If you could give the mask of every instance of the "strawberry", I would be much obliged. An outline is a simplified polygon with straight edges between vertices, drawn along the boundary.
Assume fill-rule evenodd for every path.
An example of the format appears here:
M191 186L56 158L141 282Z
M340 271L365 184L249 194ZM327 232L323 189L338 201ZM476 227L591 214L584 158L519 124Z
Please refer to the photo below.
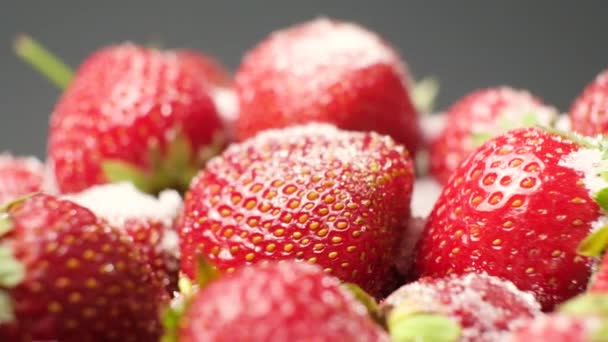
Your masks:
M452 173L465 158L484 142L491 138L514 128L538 125L550 125L557 117L557 110L542 103L542 101L527 91L515 89L505 86L480 89L465 96L450 107L444 115L446 122L442 131L432 142L430 148L430 172L440 183L445 184Z
M0 153L0 206L16 198L32 192L36 192L42 189L44 174L44 166L36 157L22 157L14 156L8 153Z
M453 174L434 207L417 246L415 269L417 275L439 277L452 273L483 272L512 281L521 290L533 292L545 310L583 291L590 275L592 259L577 254L577 246L593 229L601 227L607 222L600 205L606 208L606 193L601 191L608 183L601 175L608 169L603 160L603 151L596 145L605 145L600 141L586 141L578 137L568 137L537 128L514 130L488 141L463 161Z
M290 261L262 263L249 267L242 268L231 274L219 278L204 287L189 300L184 312L178 321L176 334L180 342L209 341L364 341L389 341L385 331L371 319L363 305L355 299L352 294L341 287L338 279L325 274L319 266Z
M203 77L207 81L210 88L226 88L230 87L232 82L230 74L226 71L226 67L214 58L203 54L195 50L184 49L175 51L179 60L182 65L190 64L190 67L185 67L189 69L197 70L197 74Z
M391 336L397 340L419 341L433 340L425 328L433 328L432 333L451 334L458 338L438 340L479 341L497 341L506 336L508 332L522 326L530 318L540 313L540 306L531 294L520 291L510 282L483 274L470 274L433 279L423 278L402 287L385 299L380 310L385 312ZM443 329L431 324L438 323ZM405 335L411 339L404 339Z
M174 226L174 221L182 202L178 193L172 190L164 190L157 198L138 191L131 183L117 183L94 186L80 193L64 197L89 209L115 227L123 230L141 250L143 259L150 264L154 274L170 293L176 290L179 266L177 236Z
M159 284L151 279L149 267L143 263L127 238L111 227L99 221L92 212L69 201L61 200L49 195L37 194L13 204L0 217L0 265L2 269L0 280L0 340L15 341L48 340L79 341L120 339L133 341L158 339L160 333L159 310L166 299L166 295Z
M235 76L235 90L238 96L240 112L235 127L237 138L242 140L252 136L258 131L269 128L276 128L315 121L331 123L346 130L373 131L389 135L399 142L405 144L412 154L422 142L417 113L410 96L410 82L407 68L393 48L376 34L356 24L321 18L277 31L272 34L246 54Z
M407 229L413 178L412 161L406 149L396 144L391 138L373 133L347 132L326 124L310 124L277 130L268 130L247 141L230 146L222 155L209 162L207 166L194 180L184 199L184 208L177 225L180 238L182 271L192 278L197 254L201 254L222 271L232 271L236 267L262 260L289 259L293 258L319 264L328 272L345 281L356 283L377 297L391 282L391 267L401 236Z
M67 88L56 105L51 117L48 148L49 162L54 172L57 184L62 193L78 192L96 184L126 180L134 182L140 189L152 193L171 187L183 190L206 160L223 147L224 135L221 121L209 93L219 84L227 82L217 63L188 51L165 51L150 49L127 43L107 47L93 53L80 67L73 77L68 69L41 47L26 37L21 37L16 44L17 52L44 72L59 85Z
M592 316L586 317L574 317L558 314L551 315L542 315L535 319L525 326L522 327L517 331L506 341L511 342L544 342L548 341L555 342L570 342L574 341L581 342L589 342L604 341L608 340L608 336L605 331L606 322L597 317Z
M585 135L592 136L599 134L604 134L608 133L608 69L598 75L583 91L575 100L571 107L569 114L572 128L575 131Z

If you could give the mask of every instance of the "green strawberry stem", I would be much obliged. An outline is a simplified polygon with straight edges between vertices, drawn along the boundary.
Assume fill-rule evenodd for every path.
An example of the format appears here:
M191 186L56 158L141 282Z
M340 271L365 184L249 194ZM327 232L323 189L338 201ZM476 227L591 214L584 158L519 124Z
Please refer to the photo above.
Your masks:
M14 50L17 55L36 69L58 87L61 89L65 89L73 77L73 70L65 64L57 57L29 36L27 35L20 35L15 39L14 46Z

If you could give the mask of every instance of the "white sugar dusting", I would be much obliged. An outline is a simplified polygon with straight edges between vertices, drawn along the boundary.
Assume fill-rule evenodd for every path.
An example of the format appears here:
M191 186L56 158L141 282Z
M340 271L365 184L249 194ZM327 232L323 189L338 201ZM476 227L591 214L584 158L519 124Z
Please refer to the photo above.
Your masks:
M132 219L147 219L161 222L166 227L171 227L174 219L182 204L182 200L178 192L171 190L165 190L161 192L157 198L139 191L133 184L126 182L121 183L107 184L95 186L76 194L67 195L64 197L92 210L97 215L107 220L113 225L122 226L125 220ZM172 243L169 240L167 244Z
M608 187L608 181L601 176L601 173L608 170L608 160L604 160L601 149L591 148L580 148L561 158L559 165L572 169L582 174L583 176L582 180L592 199L601 190ZM592 223L592 228L593 230L601 228L608 223L608 217L602 215L596 221Z
M524 325L529 318L540 314L540 305L530 293L520 291L510 282L484 274L471 273L461 276L457 276L434 280L432 284L416 282L403 286L388 297L383 305L391 307L411 308L415 311L432 312L446 315L460 321L461 315L468 316L469 326L462 327L462 335L460 341L495 341L506 337L508 333ZM449 297L450 302L446 304L440 300L441 296ZM506 329L501 328L499 322L506 322ZM495 297L500 293L500 298Z
M415 181L412 197L412 205L411 203L412 216L417 217L426 218L430 213L441 193L442 187L437 181L430 177L423 178L420 178Z

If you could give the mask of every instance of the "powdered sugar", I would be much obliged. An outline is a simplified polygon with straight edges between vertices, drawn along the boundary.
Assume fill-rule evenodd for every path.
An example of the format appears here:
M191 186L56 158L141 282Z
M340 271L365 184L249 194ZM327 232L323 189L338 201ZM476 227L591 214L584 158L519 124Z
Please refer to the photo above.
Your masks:
M182 204L180 194L173 190L165 190L161 192L157 198L139 191L133 184L124 182L125 183L105 184L92 187L82 192L68 195L64 197L92 210L97 215L107 220L113 225L122 226L125 220L135 218L148 219L162 222L167 227L171 226L176 215Z

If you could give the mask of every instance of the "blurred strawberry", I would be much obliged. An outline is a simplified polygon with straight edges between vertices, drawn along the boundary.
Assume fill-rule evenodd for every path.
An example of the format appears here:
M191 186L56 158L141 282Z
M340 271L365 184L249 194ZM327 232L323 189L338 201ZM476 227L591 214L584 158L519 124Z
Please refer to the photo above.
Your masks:
M40 191L43 185L44 171L44 166L36 157L22 157L14 156L8 153L0 153L0 207L3 204L29 193Z
M169 299L160 284L150 277L150 271L126 237L111 227L99 221L92 212L69 201L62 200L46 195L38 194L10 205L0 216L0 340L7 341L57 340L69 341L108 340L138 341L158 339L160 334L159 313L162 306Z
M486 141L511 129L539 125L550 126L557 117L557 110L543 104L541 100L524 90L515 89L505 86L477 90L467 95L451 106L445 115L445 122L443 130L432 142L430 150L430 172L440 183L445 184L450 176L462 161L472 152Z
M608 69L598 75L583 91L575 100L571 107L569 115L571 124L573 130L582 134L590 136L594 136L598 134L602 134L606 135L608 132Z
M303 260L321 265L326 271L345 281L356 283L375 296L381 296L384 290L397 284L392 267L401 237L406 231L410 213L409 209L414 175L410 156L406 150L388 137L372 133L347 132L325 124L311 124L276 130L268 130L245 142L232 145L220 156L212 160L194 180L184 200L184 209L178 221L180 240L182 271L192 278L198 252L220 269L230 271L239 266L262 260L293 259Z
M26 37L21 37L16 44L17 51L29 61L56 79L56 83L67 87L54 109L51 119L48 151L50 164L54 171L59 189L64 193L77 192L96 184L126 180L134 182L143 191L154 193L166 188L186 189L191 178L206 161L223 147L224 137L221 120L209 95L212 84L224 81L218 66L190 52L166 51L145 48L129 43L111 46L98 50L86 59L72 78L69 70L57 66L58 62L38 45ZM58 77L55 69L64 70ZM46 64L50 59L54 64ZM46 58L40 58L42 52Z
M405 144L413 154L422 142L417 113L410 96L410 81L407 69L395 50L377 35L356 24L326 19L317 19L275 32L247 53L235 77L235 87L239 102L239 114L236 124L236 135L241 140L253 136L256 132L269 128L276 128L316 121L332 123L343 129L363 131L373 131L389 135L398 142Z
M179 309L169 315L173 331L169 329L165 341L195 342L200 341L334 341L340 340L368 342L389 341L385 331L371 319L363 305L355 299L351 293L340 287L340 280L325 274L319 266L289 261L281 263L270 262L240 269L235 272L215 280L201 289Z
M486 275L470 273L466 275L441 278L423 278L402 287L389 296L383 303L381 309L387 316L387 323L393 339L397 341L472 341L481 342L498 341L507 336L509 332L525 325L526 321L540 313L540 306L531 294L520 291L510 282ZM444 338L434 339L439 337L437 333Z

